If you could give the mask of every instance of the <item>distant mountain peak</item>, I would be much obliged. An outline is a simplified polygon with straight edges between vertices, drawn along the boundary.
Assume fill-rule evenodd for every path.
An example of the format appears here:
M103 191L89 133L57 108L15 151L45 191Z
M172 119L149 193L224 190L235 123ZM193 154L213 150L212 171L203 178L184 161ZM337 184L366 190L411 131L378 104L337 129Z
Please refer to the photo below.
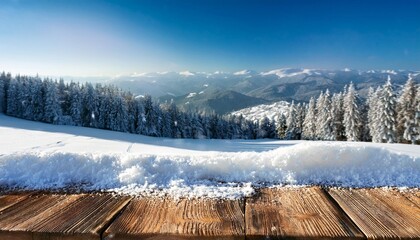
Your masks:
M185 71L179 72L180 75L189 76L194 76L195 74L194 73L187 70Z
M135 72L129 76L132 77L142 77L147 76L148 73L146 72L140 73Z
M251 74L251 71L249 70L245 70L247 69L243 70L233 73L233 75L246 75Z
M280 78L287 77L291 77L303 74L307 74L308 75L313 74L317 74L316 70L312 69L293 68L283 68L279 69L275 69L270 71L265 72L261 72L260 75L264 76L269 75L276 75Z

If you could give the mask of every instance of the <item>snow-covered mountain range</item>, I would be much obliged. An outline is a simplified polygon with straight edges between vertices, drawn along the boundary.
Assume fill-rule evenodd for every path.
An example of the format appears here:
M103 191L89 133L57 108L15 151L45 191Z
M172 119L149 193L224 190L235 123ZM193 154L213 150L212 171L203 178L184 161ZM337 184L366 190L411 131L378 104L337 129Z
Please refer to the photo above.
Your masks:
M394 85L399 86L405 83L410 73L416 82L420 82L420 71L402 70L376 70L362 71L349 69L335 70L294 68L282 68L273 70L260 72L249 70L243 70L231 73L218 71L210 73L206 72L195 72L191 71L139 73L125 76L118 76L108 80L108 83L112 83L125 90L129 90L136 94L141 95L149 94L164 101L172 99L183 109L203 109L207 111L214 111L221 114L264 103L283 101L307 102L312 96L318 96L320 92L329 89L331 93L342 91L345 85L353 82L360 95L365 98L369 87L376 87L384 84L389 75Z

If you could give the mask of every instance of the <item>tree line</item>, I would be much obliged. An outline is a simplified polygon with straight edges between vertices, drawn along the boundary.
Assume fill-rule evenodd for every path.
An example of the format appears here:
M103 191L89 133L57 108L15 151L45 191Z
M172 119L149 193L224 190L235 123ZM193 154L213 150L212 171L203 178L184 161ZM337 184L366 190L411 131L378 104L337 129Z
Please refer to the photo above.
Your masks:
M364 101L360 98L352 82L344 88L343 92L335 93L331 96L329 91L321 92L319 96L316 100L312 97L308 104L291 104L285 116L280 116L276 129L278 137L284 139L295 139L341 141L366 141L390 143L417 143L420 139L420 86L417 86L411 76L410 76L398 95L391 82L390 76L385 84L376 89L370 88L367 99Z
M136 96L129 92L119 89L112 85L107 85L86 83L82 84L73 82L66 83L61 79L57 81L52 79L19 75L12 77L10 73L3 72L0 76L0 111L8 115L24 119L60 125L69 125L89 127L158 137L187 138L203 139L207 138L218 139L255 139L260 137L258 124L246 120L241 116L222 116L215 114L192 112L181 112L173 102L157 103L149 96Z
M0 111L8 115L25 119L61 125L83 126L158 137L184 138L243 139L272 138L295 140L303 139L310 140L394 142L419 142L420 104L420 88L410 76L398 95L389 79L383 86L369 90L368 98L363 101L359 96L352 83L341 92L331 95L329 91L322 92L317 99L312 97L308 103L291 104L286 114L279 113L277 122L266 117L254 122L247 120L241 115L224 115L180 111L173 102L158 103L152 100L151 96L136 96L127 91L123 91L111 85L85 83L83 84L72 82L66 83L62 80L18 75L14 77L3 72L0 76Z

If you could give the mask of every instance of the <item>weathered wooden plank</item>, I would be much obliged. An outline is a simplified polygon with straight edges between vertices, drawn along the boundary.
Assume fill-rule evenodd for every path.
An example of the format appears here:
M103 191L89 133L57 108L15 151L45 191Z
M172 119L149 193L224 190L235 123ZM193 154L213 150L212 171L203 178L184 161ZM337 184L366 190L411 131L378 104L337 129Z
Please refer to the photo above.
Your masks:
M322 189L318 187L311 187L309 188L282 188L262 189L258 196L246 200L246 212L245 210L246 233L247 239L280 238L306 239L311 238L323 239L326 238L338 238L342 239L349 238L363 238L364 236L343 212L332 202Z
M419 189L411 189L413 190L403 191L402 194L415 204L419 209L420 207L420 191L417 190Z
M27 192L23 193L15 193L0 195L0 212L9 207L25 199L30 196L31 192Z
M108 194L85 194L71 195L50 194L46 195L37 195L29 197L18 203L4 210L0 216L0 239L7 237L14 237L20 239L100 239L100 234L109 223L112 218L129 202L130 197L114 197ZM28 238L28 233L31 233L31 238Z
M401 193L395 190L373 189L338 189L334 188L329 190L330 194L347 214L356 224L368 238L378 239L420 239L420 207L407 198Z
M244 239L244 218L243 201L237 200L233 201L204 199L180 200L148 198L139 198L132 200L122 213L110 226L104 233L104 239L147 239L151 238L156 239L185 239L197 238L201 239L205 238L218 239Z

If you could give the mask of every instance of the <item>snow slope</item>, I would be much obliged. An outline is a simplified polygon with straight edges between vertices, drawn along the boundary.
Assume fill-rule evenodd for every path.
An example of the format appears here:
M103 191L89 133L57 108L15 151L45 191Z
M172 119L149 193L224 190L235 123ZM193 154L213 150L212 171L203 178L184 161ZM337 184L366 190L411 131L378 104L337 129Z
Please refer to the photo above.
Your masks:
M285 101L280 101L270 104L262 104L238 110L231 113L233 115L241 115L246 119L255 122L257 122L265 117L267 117L271 120L278 122L280 114L287 116L289 107L290 107L290 103L289 103Z
M330 142L280 141L261 140L255 141L233 140L184 140L157 138L86 128L66 126L57 126L22 120L0 115L0 187L7 188L44 189L80 188L84 190L99 190L138 195L170 195L174 197L195 197L236 198L252 194L255 186L292 185L309 185L316 184L349 187L374 187L381 186L420 187L420 147L410 145Z

